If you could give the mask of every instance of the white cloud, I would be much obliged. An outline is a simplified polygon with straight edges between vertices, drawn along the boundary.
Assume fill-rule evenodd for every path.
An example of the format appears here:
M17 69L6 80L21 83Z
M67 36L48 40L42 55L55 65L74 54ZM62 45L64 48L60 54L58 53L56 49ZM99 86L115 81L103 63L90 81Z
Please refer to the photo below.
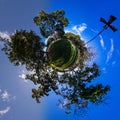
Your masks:
M111 46L109 51L107 55L106 63L108 63L112 56L114 51L114 46L113 39L111 39Z
M81 23L83 24L73 26L72 29L73 30L78 34L80 35L82 31L83 32L86 28L87 30L87 25L85 23Z
M105 50L106 50L105 43L104 45L104 40L101 34L100 36L99 34L100 40L101 47ZM91 30L91 31L97 34L99 33L99 31L92 29Z
M35 74L35 71L30 71L30 72L25 69L27 68L23 67L21 70L21 71L18 76L20 78L24 81L22 82L29 83L29 80L26 79L26 75L33 74Z
M91 30L91 31L97 34L99 31L92 29Z
M112 65L115 65L116 63L116 61L114 61L113 60Z
M10 108L10 107L5 108L7 109L0 110L0 116L2 116L8 112L9 112Z
M66 33L72 32L72 30L65 30L65 34Z
M66 99L62 100L64 101L59 100L58 102L60 102L58 104L61 109L65 107L66 105L70 103L70 101Z
M104 67L101 69L103 73L107 73L107 71L106 67Z
M11 96L7 90L4 90L0 89L0 100L2 100L4 102L10 102L11 100L15 100L16 98L16 96Z
M4 41L4 42L7 41L11 41L11 40L10 36L8 32L0 32L0 41ZM3 42L2 42L0 42L0 47L3 47L4 46Z
M20 78L25 79L26 77L27 76L23 73L20 75L19 76Z
M10 97L10 94L6 91L4 91L1 95L2 100L5 101L9 101Z
M23 79L26 84L27 82L29 81L25 79L26 77L25 71L23 70L21 74L20 73L19 78Z
M104 41L102 35L99 35L100 39L100 43L102 48L105 50L106 50L104 43Z
M6 39L10 40L10 36L8 32L0 32L0 38L1 40Z

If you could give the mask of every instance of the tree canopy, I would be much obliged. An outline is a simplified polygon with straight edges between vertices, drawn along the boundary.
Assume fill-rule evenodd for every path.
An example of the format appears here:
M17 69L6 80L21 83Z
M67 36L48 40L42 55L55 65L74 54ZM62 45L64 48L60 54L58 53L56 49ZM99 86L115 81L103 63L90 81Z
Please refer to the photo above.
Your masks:
M41 35L46 38L50 36L53 36L51 35L58 33L56 34L63 35L64 33L64 27L68 25L68 20L65 16L64 18L65 12L64 10L58 10L54 12L52 12L48 14L43 11L40 11L38 16L34 17L34 22L38 27L39 25Z
M42 11L39 12L39 15L34 18L34 22L38 27L39 25L41 35L47 39L47 45L46 43L42 41L41 37L35 34L32 30L28 31L24 30L16 30L15 34L10 35L11 40L2 40L3 43L4 41L4 45L2 49L6 54L9 58L10 62L17 66L20 65L25 65L27 70L32 72L29 73L31 74L26 74L26 79L30 80L31 81L36 85L39 87L37 89L36 87L32 89L32 98L35 98L38 103L40 102L40 98L46 96L50 95L50 91L54 91L54 93L60 96L62 96L63 100L63 101L59 100L59 104L66 110L66 114L71 112L74 104L75 108L74 112L75 111L82 108L86 108L87 107L89 102L96 104L100 103L104 100L103 99L107 93L110 89L111 88L107 85L103 85L100 83L96 84L92 84L93 80L100 75L99 66L95 63L89 64L94 53L91 53L88 47L84 45L86 43L82 40L81 40L80 36L75 34L71 32L65 34L64 27L68 25L68 20L65 16L65 11L63 10L57 10L57 11L49 13L49 14ZM56 41L60 39L69 40L76 46L78 50L77 59L72 67L70 67L68 71L59 71L50 65L49 54L47 50L47 48L51 45L53 41ZM64 101L68 101L66 102L64 104Z

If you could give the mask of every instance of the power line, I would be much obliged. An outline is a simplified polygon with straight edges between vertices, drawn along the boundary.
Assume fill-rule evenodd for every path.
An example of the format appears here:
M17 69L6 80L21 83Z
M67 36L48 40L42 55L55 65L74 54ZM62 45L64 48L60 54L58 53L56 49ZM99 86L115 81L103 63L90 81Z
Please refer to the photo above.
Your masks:
M91 39L86 42L85 45L89 43L99 36L101 33L109 27L113 32L117 31L117 28L116 28L110 24L113 22L118 18L114 17L116 16L110 15L110 17L108 21L108 22L103 18L101 16L100 21L103 22L105 25L102 27L104 28Z
M85 43L85 45L92 41L96 38L98 37L96 36L99 36L105 29L104 27L102 30L91 39Z

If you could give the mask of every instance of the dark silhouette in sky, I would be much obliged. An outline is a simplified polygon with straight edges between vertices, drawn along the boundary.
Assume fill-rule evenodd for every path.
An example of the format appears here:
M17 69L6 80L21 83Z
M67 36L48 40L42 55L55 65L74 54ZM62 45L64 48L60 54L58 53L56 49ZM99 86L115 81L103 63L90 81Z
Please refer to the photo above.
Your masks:
M87 42L85 43L87 44L92 41L98 36L105 30L108 28L109 28L114 32L118 31L117 30L117 28L112 25L111 26L112 22L113 22L118 18L114 17L116 16L110 15L110 17L108 21L108 22L103 18L101 16L100 21L102 22L106 25L103 26L103 28L100 32Z

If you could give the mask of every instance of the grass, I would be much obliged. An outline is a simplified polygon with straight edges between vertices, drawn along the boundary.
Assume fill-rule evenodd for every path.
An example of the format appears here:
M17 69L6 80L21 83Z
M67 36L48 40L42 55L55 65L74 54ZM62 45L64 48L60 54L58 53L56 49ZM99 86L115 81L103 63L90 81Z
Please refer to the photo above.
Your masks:
M75 62L77 57L77 49L75 45L71 42L67 40L59 40L54 43L52 43L49 49L49 53L50 65L55 68L61 71L67 69L72 66Z

